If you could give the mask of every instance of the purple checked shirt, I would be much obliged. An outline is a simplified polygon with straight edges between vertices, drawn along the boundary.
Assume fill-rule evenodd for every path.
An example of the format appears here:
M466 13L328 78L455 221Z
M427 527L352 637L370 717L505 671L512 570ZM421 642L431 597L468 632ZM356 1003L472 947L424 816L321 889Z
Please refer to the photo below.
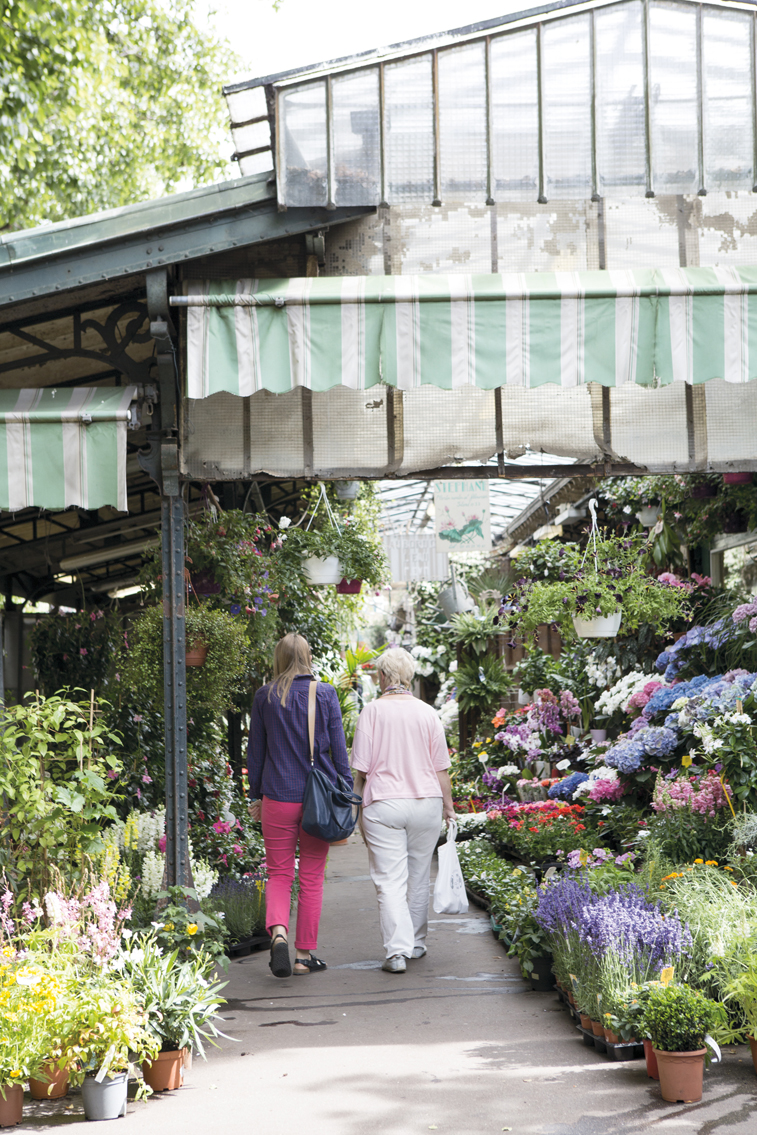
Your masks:
M302 802L310 768L308 726L308 692L311 680L310 675L298 675L293 680L286 706L282 706L275 692L268 698L270 683L256 692L252 708L247 757L250 796L254 801L264 796L282 802ZM315 766L325 772L335 784L337 770L352 788L353 782L349 767L341 711L336 691L330 684L319 683L317 691L314 752Z

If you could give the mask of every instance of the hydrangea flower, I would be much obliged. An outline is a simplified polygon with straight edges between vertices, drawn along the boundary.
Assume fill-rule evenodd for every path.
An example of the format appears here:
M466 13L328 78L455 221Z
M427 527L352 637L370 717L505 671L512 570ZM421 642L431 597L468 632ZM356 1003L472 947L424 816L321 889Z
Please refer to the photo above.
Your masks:
M622 739L606 752L604 760L607 765L627 775L637 770L641 766L645 753L644 745L640 739L636 738Z
M588 774L578 771L559 781L548 790L548 795L550 799L571 799L578 785L589 780Z
M639 739L647 755L654 758L662 758L672 756L678 744L678 736L671 728L663 727L651 727L644 730Z

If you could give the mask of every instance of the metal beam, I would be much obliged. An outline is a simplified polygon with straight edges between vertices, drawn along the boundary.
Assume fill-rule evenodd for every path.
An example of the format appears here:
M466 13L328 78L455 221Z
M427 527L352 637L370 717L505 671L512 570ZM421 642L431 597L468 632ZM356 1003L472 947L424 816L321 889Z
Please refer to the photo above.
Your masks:
M375 207L311 208L297 209L295 213L279 213L274 201L229 213L222 212L174 227L148 230L113 241L13 264L0 270L0 306L71 289L79 286L128 276L245 246L271 241L323 228L374 213Z

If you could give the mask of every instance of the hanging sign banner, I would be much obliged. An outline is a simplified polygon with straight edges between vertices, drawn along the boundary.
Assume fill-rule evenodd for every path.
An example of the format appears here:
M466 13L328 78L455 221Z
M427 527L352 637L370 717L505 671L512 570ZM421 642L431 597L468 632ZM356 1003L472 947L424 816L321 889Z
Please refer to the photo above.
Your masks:
M489 551L491 547L491 531L488 481L449 480L435 482L434 496L436 546L439 551Z
M384 536L383 541L389 564L393 581L407 583L415 581L439 581L446 580L449 574L448 548L437 551L434 534L421 534L393 534Z

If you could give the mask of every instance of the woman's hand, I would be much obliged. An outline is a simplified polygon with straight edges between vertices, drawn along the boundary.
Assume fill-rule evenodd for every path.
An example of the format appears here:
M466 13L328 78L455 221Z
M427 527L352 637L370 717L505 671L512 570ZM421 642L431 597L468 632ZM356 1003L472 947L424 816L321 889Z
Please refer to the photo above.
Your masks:
M253 821L261 821L261 811L262 805L260 800L249 802L248 809L249 815Z
M443 818L445 822L453 820L457 817L453 805L445 803L443 810Z

